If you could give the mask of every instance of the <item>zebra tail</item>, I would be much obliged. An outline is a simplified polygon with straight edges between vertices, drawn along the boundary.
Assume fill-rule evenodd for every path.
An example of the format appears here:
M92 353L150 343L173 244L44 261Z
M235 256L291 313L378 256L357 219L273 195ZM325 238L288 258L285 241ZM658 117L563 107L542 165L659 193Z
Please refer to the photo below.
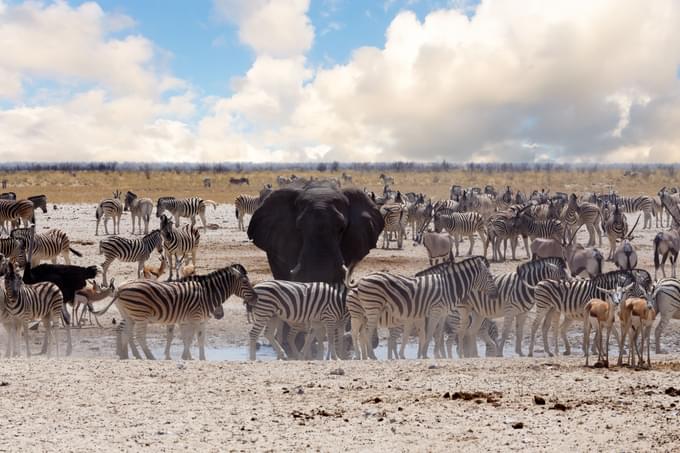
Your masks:
M69 251L78 257L82 257L82 254L76 250L70 247L69 246Z
M654 241L654 265L657 270L660 264L659 259L659 244L661 243L662 239L662 233L659 233L655 236Z

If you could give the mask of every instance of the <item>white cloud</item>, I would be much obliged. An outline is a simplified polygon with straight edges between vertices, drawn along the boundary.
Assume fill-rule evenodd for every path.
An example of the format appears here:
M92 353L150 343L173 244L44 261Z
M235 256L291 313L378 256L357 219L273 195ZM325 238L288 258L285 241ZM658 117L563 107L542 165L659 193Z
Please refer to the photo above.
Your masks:
M94 3L71 7L64 3L6 5L0 2L0 96L13 104L0 112L0 156L5 160L58 160L252 160L256 161L351 160L547 161L680 161L680 86L677 73L680 61L680 4L673 0L580 0L557 2L526 0L519 9L513 0L482 1L470 18L466 0L432 12L422 20L406 10L398 14L387 29L385 46L356 48L346 63L314 68L305 57L314 40L314 30L307 16L309 1L215 0L219 16L237 25L239 38L256 52L253 64L246 73L231 80L232 95L220 98L206 93L199 97L189 84L165 70L167 55L150 41L134 32L134 20L105 12ZM56 80L67 93L33 93L27 103L26 89L34 79ZM205 114L196 119L198 105Z
M240 40L251 47L259 55L268 55L274 57L287 57L300 55L310 48L314 37L314 29L306 13L309 7L309 0L215 0L215 9L220 17L237 24Z

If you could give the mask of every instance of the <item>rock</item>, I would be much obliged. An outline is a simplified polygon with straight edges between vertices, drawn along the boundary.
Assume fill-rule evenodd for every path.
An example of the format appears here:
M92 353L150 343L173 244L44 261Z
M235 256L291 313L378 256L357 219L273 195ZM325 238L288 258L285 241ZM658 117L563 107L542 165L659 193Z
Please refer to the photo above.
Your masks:
M534 403L537 405L545 405L546 402L544 398L540 396L536 395L534 397Z
M512 428L515 429L523 429L524 427L524 426L523 422L519 421L521 422L516 422L512 424Z

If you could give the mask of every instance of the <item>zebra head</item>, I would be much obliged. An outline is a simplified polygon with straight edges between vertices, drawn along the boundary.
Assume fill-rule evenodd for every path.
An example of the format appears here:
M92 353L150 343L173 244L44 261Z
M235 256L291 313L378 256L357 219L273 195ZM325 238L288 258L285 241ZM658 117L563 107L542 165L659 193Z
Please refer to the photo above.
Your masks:
M124 202L124 210L127 211L129 210L133 202L137 199L137 195L134 193L130 191L129 190L126 194Z
M250 281L245 267L238 263L235 263L230 266L230 272L235 278L234 294L238 297L242 298L247 306L253 306L257 301L257 296Z

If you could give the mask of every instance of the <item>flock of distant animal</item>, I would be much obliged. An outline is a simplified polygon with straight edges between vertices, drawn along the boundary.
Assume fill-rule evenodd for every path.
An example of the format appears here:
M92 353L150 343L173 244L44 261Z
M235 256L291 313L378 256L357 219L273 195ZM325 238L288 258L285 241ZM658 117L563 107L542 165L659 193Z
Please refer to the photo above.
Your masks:
M435 201L423 194L393 191L394 178L384 174L379 176L384 193L362 192L382 217L382 247L388 249L393 241L401 249L409 228L413 240L424 245L432 266L412 276L377 271L352 281L353 266L346 270L344 282L300 282L273 280L252 285L245 267L235 263L205 275L196 275L196 253L201 236L196 217L206 229L206 210L216 202L195 197L183 199L160 197L155 204L159 228L149 231L155 202L131 192L114 194L98 204L95 214L95 235L102 221L106 237L99 242L99 254L105 256L100 268L71 265L69 254L82 255L72 248L67 234L58 229L35 233L35 209L48 210L45 195L18 200L12 192L0 195L0 225L7 236L0 238L0 274L4 276L4 291L0 286L0 320L7 333L6 356L19 355L18 338L23 330L26 354L30 355L29 324L40 320L46 329L41 353L50 354L52 336L59 354L55 322L62 321L67 337L66 355L72 351L70 327L82 325L88 312L95 320L115 304L123 320L118 327L118 356L141 358L137 344L148 359L155 358L145 338L148 324L167 325L165 356L168 360L175 326L179 324L184 347L182 358L190 359L193 340L198 337L199 357L205 359L206 322L224 315L222 304L233 294L244 300L251 324L249 354L255 360L259 336L264 333L280 359L324 357L324 342L328 344L327 358L349 358L348 342L357 358L376 358L377 328L389 328L387 350L388 358L405 358L405 347L414 332L418 337L418 358L426 358L434 341L434 357L452 357L452 344L458 342L458 356L476 356L476 337L485 341L488 355L501 355L514 325L515 353L522 356L523 329L530 312L534 312L529 351L533 355L536 332L541 328L546 355L558 354L560 337L565 341L565 354L572 353L566 330L575 320L584 323L584 353L589 364L590 329L596 330L594 346L600 364L608 365L610 334L618 337L620 365L628 337L628 364L650 367L651 330L656 318L655 350L661 354L661 335L671 319L680 319L680 280L676 279L676 262L680 247L680 191L663 187L656 196L621 197L615 194L571 194L538 190L528 195L507 187L499 193L492 186L465 189L452 185L449 199ZM257 196L241 194L234 201L239 230L245 230L244 215L252 215L274 191L310 183L294 175L277 177L278 190L268 183ZM633 233L643 217L641 229L662 228L654 240L655 278L638 266ZM514 260L520 236L529 261L518 266L514 272L492 275L486 256L491 245L491 261L505 261L508 244ZM107 278L113 261L137 262L137 280L117 287ZM483 255L457 260L461 238L468 237L470 256L477 236L483 243ZM620 270L603 273L604 256L594 245L601 246L603 234L610 241L608 257ZM130 211L133 238L121 236L120 224L123 211ZM584 225L590 237L586 246L577 243L576 234ZM331 185L353 184L351 174L327 181ZM105 308L95 311L92 303L114 296ZM147 263L155 250L161 258L158 267ZM625 213L640 214L630 229ZM672 277L666 278L664 262L670 257ZM231 178L230 184L249 184L248 178ZM554 352L549 348L548 333L553 327ZM500 335L494 319L504 319ZM67 264L55 264L60 254ZM167 271L169 281L159 281ZM179 226L182 216L190 222ZM114 224L109 236L108 220ZM94 280L101 273L101 286Z

